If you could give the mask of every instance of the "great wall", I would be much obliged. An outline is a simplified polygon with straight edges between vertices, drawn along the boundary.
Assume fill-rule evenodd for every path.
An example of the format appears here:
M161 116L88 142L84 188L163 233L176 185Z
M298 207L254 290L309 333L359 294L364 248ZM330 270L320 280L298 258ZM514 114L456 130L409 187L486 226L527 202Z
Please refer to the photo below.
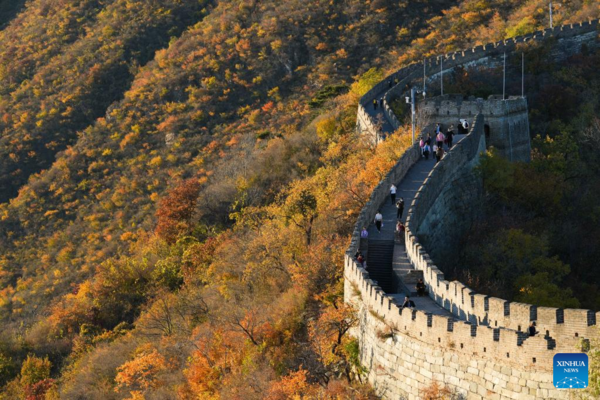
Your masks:
M352 333L359 341L361 362L367 368L369 381L381 397L391 399L419 399L423 389L436 382L450 389L461 399L565 399L573 397L569 391L556 389L552 382L552 358L557 353L582 352L590 339L599 337L600 312L578 309L560 309L513 302L476 293L458 281L447 281L443 273L432 261L447 251L442 242L451 226L460 233L469 228L469 220L479 201L482 180L472 171L484 149L492 145L510 160L528 161L530 146L526 99L520 97L477 99L458 96L444 96L422 101L419 107L422 128L429 122L451 123L462 117L472 121L470 133L461 138L439 163L423 161L417 144L410 147L374 190L359 215L345 259L344 283L345 301L357 308L359 323ZM513 52L521 42L552 40L554 57L563 58L580 51L583 45L597 47L599 20L558 27L515 38L425 60L425 69L440 71L441 62L445 73L460 65L497 65L503 54ZM390 106L394 98L402 98L407 88L423 75L424 64L418 63L401 69L385 78L361 98L358 109L357 130L376 143L401 126ZM399 186L399 195L407 200L405 241L395 240L388 219L381 234L370 229L369 239L361 239L361 228L370 226L378 210L383 209L384 217L390 215L389 190L392 183ZM406 292L409 279L412 275L422 276L430 298L419 300L416 309L401 308L399 293ZM359 249L367 254L367 269L359 265L354 256ZM535 321L540 334L530 337L526 332L531 321ZM385 258L377 259L374 254L380 250L387 251ZM389 264L389 270L382 271L375 262ZM371 106L374 99L383 105L376 111ZM435 80L436 73L427 77Z

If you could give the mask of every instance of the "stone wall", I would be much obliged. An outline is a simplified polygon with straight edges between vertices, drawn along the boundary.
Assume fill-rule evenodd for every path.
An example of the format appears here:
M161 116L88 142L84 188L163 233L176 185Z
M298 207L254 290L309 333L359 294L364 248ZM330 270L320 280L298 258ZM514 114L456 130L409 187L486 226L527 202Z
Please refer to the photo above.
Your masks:
M481 113L473 124L476 129L471 132L470 137L457 143L436 167L436 172L431 174L423 185L428 184L426 190L418 191L418 198L421 203L413 212L420 213L411 220L420 222L418 226L412 225L420 241L433 259L445 261L442 267L453 265L457 260L460 247L460 239L472 226L475 221L482 216L483 182L475 170L480 158L479 154L486 151L486 142L483 129L484 121Z
M501 96L490 96L487 100L481 103L481 112L485 117L485 123L488 129L485 139L488 147L492 146L497 149L500 155L512 161L529 161L531 149L527 102L525 98L513 97L503 101ZM473 118L479 111L479 104L473 97L465 100L462 96L452 95L445 95L421 101L418 105L419 120L424 124L440 123L447 127L451 124L457 125L460 118L466 119L472 124Z
M345 300L357 308L359 319L358 327L351 332L358 339L361 351L361 362L368 370L368 380L383 398L392 399L404 398L417 399L422 390L436 381L469 399L531 399L536 398L553 399L569 399L569 392L554 389L552 385L552 358L556 351L573 352L578 350L578 340L564 341L553 350L548 348L547 341L541 337L529 337L515 330L477 325L447 317L433 315L417 310L402 309L372 281L368 277L368 273L347 254L345 261Z
M468 170L476 164L479 153L485 148L484 121L483 116L478 116L469 135L462 139L434 168L417 193L409 211L406 224L406 239L408 256L415 268L423 271L429 294L436 302L456 316L478 325L507 328L522 332L526 330L531 321L536 321L538 329L544 336L550 348L564 341L598 338L600 334L597 323L600 319L600 312L582 309L563 309L512 302L476 293L458 281L445 281L444 274L434 263L429 249L443 246L443 241L451 232L453 223L458 223L457 229L466 229L468 222L458 222L460 209L454 209L447 204L462 195L462 185L455 185L455 180L463 176L470 176Z
M360 324L351 332L360 341L361 361L368 369L368 379L382 397L392 399L404 398L417 399L424 388L436 380L468 399L568 399L571 394L567 391L555 390L552 384L552 357L559 352L580 352L583 338L599 337L597 324L600 314L589 310L567 310L510 302L476 293L461 283L447 281L417 237L421 234L425 242L439 243L448 227L463 210L455 208L448 217L442 213L465 194L468 187L477 187L478 183L470 173L485 145L485 119L480 115L475 117L471 132L436 166L418 192L409 211L406 234L407 254L416 269L422 270L430 296L454 316L450 317L432 315L419 310L404 310L371 279L367 271L356 263L353 256L360 245L360 229L370 223L381 204L387 199L390 183L399 181L419 158L419 150L415 145L408 150L375 189L359 215L345 259L344 277L345 301L356 306ZM529 35L443 56L445 72L457 65L493 63L502 54L513 50L519 42L555 38L555 50L560 58L578 51L583 44L597 45L598 20L592 22L549 29ZM400 124L388 104L393 96L401 97L408 85L422 74L423 64L419 63L397 71L378 84L360 100L356 127L377 141L384 137L363 107L384 92L384 111L393 128L399 128ZM493 104L489 101L490 142L492 131L502 132L496 141L508 140L512 156L504 142L497 145L511 159L523 159L524 142L509 143L523 130L528 129L520 118L527 113L517 102L501 102L516 107L503 113L512 117L508 125L494 127ZM529 337L523 332L534 319L543 335ZM440 58L425 61L427 67L439 66ZM389 79L400 81L389 90ZM457 180L465 179L463 190ZM474 197L466 197L468 203Z
M543 345L529 339L519 347L516 343L516 338L503 332L496 335L493 329L473 330L473 326L433 316L431 318L423 313L398 310L395 305L391 308L396 315L391 315L391 311L384 314L384 320L363 302L363 292L356 294L354 301L359 309L360 327L354 333L358 339L361 350L361 363L368 368L368 380L380 396L387 399L421 399L423 390L435 381L452 390L463 398L478 400L487 399L569 399L568 391L559 391L552 386L552 371L538 368L537 365L548 362L551 366L551 360L534 358L540 352L544 352ZM394 323L400 329L390 331ZM540 351L534 348L540 344ZM524 357L515 357L518 353Z
M351 244L345 256L345 301L356 306L360 317L359 325L351 333L359 339L361 351L361 361L368 369L368 379L382 397L393 399L401 398L416 399L421 391L435 380L471 399L546 398L568 398L567 392L554 389L552 385L551 365L554 352L572 352L580 349L580 340L574 337L552 344L543 337L529 337L519 330L480 325L467 316L468 321L460 321L455 318L434 315L418 310L401 309L369 276L368 272L352 258L360 243L360 228L371 222L380 205L387 200L388 185L401 179L419 158L418 148L414 145L401 158L374 191L361 212L353 233ZM423 271L432 296L459 315L470 300L460 283L444 281L442 273L428 261L428 257L408 229L409 253ZM432 172L413 202L426 206L435 202L435 193L425 190L432 182L440 184L448 167L443 164L446 160L462 163L460 159L469 160L476 158L484 140L482 125L483 119L480 115L476 120L471 133L457 144L455 149L444 158ZM407 219L407 228L420 218L423 208L417 206Z
M381 206L389 197L389 189L392 183L397 183L405 176L408 171L419 159L420 155L420 148L415 144L406 151L394 166L378 184L371 194L369 199L361 211L355 225L350 245L346 253L353 256L360 247L360 232L362 228L370 225Z
M429 74L428 79L435 79L437 75L441 73L440 66L443 61L443 73L450 72L459 65L467 66L480 65L494 66L499 64L503 54L513 52L519 44L531 41L540 42L551 38L556 41L553 47L553 56L559 60L581 51L582 46L595 47L599 46L598 39L598 33L599 19L575 24L565 25L497 42L475 47L467 50L457 51L426 59L422 62L414 63L391 74L374 87L361 98L358 108L357 130L373 135L381 135L377 131L376 124L365 110L365 106L371 104L373 99L384 92L384 113L394 128L398 128L400 124L389 105L393 98L405 96L406 86L422 76L424 63L426 71L436 71ZM400 82L388 90L390 80L395 82L396 78ZM361 114L365 118L360 118Z

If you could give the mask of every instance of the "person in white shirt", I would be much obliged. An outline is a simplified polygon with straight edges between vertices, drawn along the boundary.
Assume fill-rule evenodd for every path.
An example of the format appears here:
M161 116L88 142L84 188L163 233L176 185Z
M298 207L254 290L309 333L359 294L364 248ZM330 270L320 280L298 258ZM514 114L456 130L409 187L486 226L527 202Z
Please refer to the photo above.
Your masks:
M379 233L381 233L381 229L383 225L383 217L380 210L378 212L375 217L375 224L377 229Z
M395 203L397 188L394 184L392 184L390 190L390 192L392 204L396 204Z
M360 237L364 239L368 238L368 232L366 228L364 227L363 226L360 236L362 236Z

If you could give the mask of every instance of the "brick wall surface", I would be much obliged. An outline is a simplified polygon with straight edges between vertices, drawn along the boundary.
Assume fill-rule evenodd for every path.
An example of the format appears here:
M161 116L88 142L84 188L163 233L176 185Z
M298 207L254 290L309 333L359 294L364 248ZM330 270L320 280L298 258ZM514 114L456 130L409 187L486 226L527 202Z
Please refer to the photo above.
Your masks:
M426 244L418 239L419 233L435 244L456 218L440 212L459 199L472 202L465 189L478 186L477 180L469 172L486 146L484 127L487 119L492 130L502 133L489 141L518 138L526 128L526 102L515 99L500 105L493 97L483 104L486 121L475 107L474 99L448 99L441 113L436 111L434 118L440 118L444 112L456 115L471 112L474 122L470 133L436 166L417 193L406 222L407 253L414 266L423 272L430 296L439 304L452 313L452 317L436 316L417 310L403 310L370 279L368 272L353 260L353 255L360 245L360 229L372 221L380 205L386 200L390 183L399 181L419 158L418 146L413 146L408 150L375 189L359 215L345 259L345 301L356 306L360 317L359 324L352 332L360 341L361 361L368 369L368 379L382 397L392 399L405 398L418 400L420 391L436 380L468 399L569 399L569 392L553 389L551 372L552 358L557 352L581 352L581 339L599 337L597 324L600 314L589 310L565 310L512 302L475 293L460 282L445 281L443 272L433 263ZM458 65L495 63L504 52L513 51L518 43L553 38L555 55L559 58L580 51L583 45L597 45L598 20L585 23L559 27L516 38L443 55L445 68L450 69ZM393 128L399 128L400 124L388 104L393 96L401 96L408 85L422 73L423 63L418 63L397 71L378 84L360 100L356 128L378 141L384 137L363 107L388 88L389 80L398 78L399 83L386 92L384 98L384 111ZM511 143L499 143L497 147L516 160L524 158L525 139ZM529 338L524 332L532 319L537 322L541 335ZM463 193L451 190L456 179L465 179ZM427 68L439 67L440 58L425 60ZM501 127L494 129L494 119L500 124L498 115L508 116ZM424 105L423 112L432 105Z

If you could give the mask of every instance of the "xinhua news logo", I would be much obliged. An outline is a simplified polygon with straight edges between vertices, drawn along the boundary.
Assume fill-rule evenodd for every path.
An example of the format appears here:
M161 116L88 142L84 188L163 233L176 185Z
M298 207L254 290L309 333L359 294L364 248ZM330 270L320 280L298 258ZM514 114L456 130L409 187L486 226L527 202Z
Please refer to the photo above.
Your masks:
M554 356L553 363L553 382L555 387L559 389L583 389L588 387L588 377L589 373L588 364L588 355L581 353L559 353Z

